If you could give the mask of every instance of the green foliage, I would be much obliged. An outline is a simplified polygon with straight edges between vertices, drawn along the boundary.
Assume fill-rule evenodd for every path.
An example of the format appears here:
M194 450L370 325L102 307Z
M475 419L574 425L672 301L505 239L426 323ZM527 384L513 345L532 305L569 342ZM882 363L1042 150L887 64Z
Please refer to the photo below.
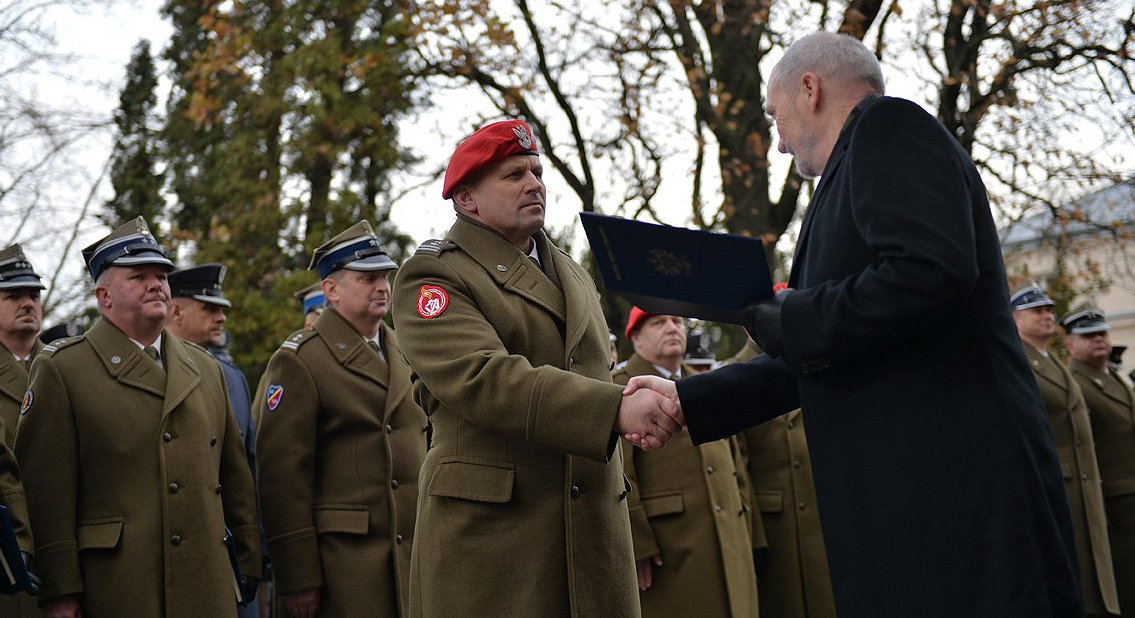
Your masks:
M117 134L112 154L110 178L115 194L106 204L106 211L98 217L111 228L140 215L152 224L152 230L160 238L161 230L157 224L164 214L164 201L161 194L163 174L157 171L159 154L156 144L157 136L155 116L157 77L148 41L143 40L136 44L127 68L126 81L120 95L120 105L114 116Z
M410 5L395 0L366 3L344 0L318 1L311 0L214 2L168 3L163 9L176 28L165 56L175 71L164 136L170 167L170 186L178 200L172 216L176 242L185 245L193 263L222 262L230 267L225 291L235 302L228 328L233 336L232 352L237 362L255 377L284 337L302 326L302 313L292 294L317 278L306 270L313 249L360 219L371 220L393 258L406 257L413 242L390 222L389 174L409 161L398 145L396 122L410 107L415 84L406 64L412 41L407 32Z

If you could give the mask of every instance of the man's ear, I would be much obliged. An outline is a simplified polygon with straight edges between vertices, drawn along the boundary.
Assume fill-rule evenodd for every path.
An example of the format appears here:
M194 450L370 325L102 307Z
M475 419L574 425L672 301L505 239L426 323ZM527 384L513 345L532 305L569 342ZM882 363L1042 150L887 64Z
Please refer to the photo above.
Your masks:
M822 90L821 87L821 80L817 74L810 72L805 72L800 79L801 94L806 98L809 111L815 112L820 108Z
M106 287L100 285L95 288L95 294L97 303L100 308L109 309L110 305L109 293Z
M455 188L451 195L457 211L469 215L477 214L477 207L476 200L468 184L462 184Z
M182 319L184 314L182 308L181 303L174 301L169 304L169 318L170 322L180 325Z
M329 276L321 281L321 288L328 302L334 301L338 301L340 296L337 287L337 283L334 278Z

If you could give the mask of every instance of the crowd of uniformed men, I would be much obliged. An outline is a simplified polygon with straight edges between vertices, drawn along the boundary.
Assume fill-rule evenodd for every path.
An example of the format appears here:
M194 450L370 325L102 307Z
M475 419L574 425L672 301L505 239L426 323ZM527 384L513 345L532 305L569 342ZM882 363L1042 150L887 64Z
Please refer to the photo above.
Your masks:
M677 380L705 368L705 353L688 364L685 320L633 309L624 330L635 354L612 368L611 343L590 276L542 233L545 194L537 146L529 126L515 119L485 126L459 145L446 170L444 193L458 215L446 238L427 242L402 266L392 291L389 276L400 268L384 252L368 222L359 222L316 249L310 264L322 281L298 293L307 320L273 355L254 395L224 349L224 265L208 264L177 270L140 219L126 223L83 251L100 316L86 333L40 343L42 282L17 243L0 252L0 501L11 510L25 559L41 581L38 598L22 593L0 599L0 616L224 617L269 612L279 616L710 616L823 617L836 616L800 410L720 441L697 445L671 424L666 401L646 389L624 397L620 385L641 374ZM1089 616L1135 612L1135 392L1109 360L1108 324L1101 312L1088 307L1064 317L1067 366L1047 346L1056 327L1051 298L1032 285L1010 297L1019 333L1041 389L1063 466ZM675 434L665 449L644 451L617 436ZM751 340L730 362L743 362L761 352ZM397 333L382 320L392 310Z

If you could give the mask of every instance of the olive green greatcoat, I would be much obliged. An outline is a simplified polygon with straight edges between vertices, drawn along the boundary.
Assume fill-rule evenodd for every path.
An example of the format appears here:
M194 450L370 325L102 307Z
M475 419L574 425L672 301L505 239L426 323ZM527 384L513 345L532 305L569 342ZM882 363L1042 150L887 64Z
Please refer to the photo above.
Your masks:
M1135 616L1135 393L1127 382L1113 369L1102 370L1075 359L1070 359L1069 368L1079 384L1089 411L1108 521L1108 530L1120 608L1125 616Z
M456 616L618 617L639 615L622 458L613 432L622 388L610 383L609 341L595 286L585 270L548 242L542 231L534 236L545 269L560 285L496 232L460 217L443 241L427 241L399 272L393 295L394 319L415 378L416 395L432 418L432 445L423 466L411 591L411 615L450 618ZM417 311L421 289L428 285L444 291L448 303L437 317L426 319Z
M1099 471L1088 412L1080 387L1067 368L1058 361L1053 353L1045 354L1024 343L1027 357L1035 375L1057 446L1073 521L1077 555L1079 559L1086 612L1118 614L1118 599L1108 536L1106 515Z
M261 577L260 541L252 482L238 428L230 407L221 368L204 350L164 332L162 338L164 372L114 325L101 318L85 335L49 344L32 364L28 394L14 449L20 463L36 545L34 568L42 580L41 599L81 593L83 618L217 618L236 615L234 576L224 542L226 522L235 537L242 574Z
M257 453L258 479L263 520L278 593L285 594L322 586L319 615L333 618L395 616L406 612L419 471L426 449L426 417L412 399L410 373L393 330L380 326L384 358L336 311L329 308L319 316L312 331L300 331L290 336L270 360L262 383L264 388L255 405L259 410ZM270 407L267 402L274 387L284 388L277 405Z
M0 342L0 424L4 429L4 443L9 452L14 444L22 399L27 388L28 372ZM21 545L27 543L26 551L32 552L30 532L26 527L26 506L13 457L11 461L0 461L0 476L0 503L6 505L18 519L23 518L23 533L19 534ZM0 618L37 618L42 615L38 608L38 599L24 592L13 595L0 595ZM30 358L34 359L45 345L36 339Z
M759 615L757 586L751 549L750 521L738 482L737 467L729 440L718 440L695 446L686 432L671 439L663 449L647 452L622 442L624 468L632 488L628 503L636 561L660 555L663 565L653 567L652 587L639 594L643 617L683 616L753 618ZM631 377L642 375L662 376L653 365L635 353L612 374L615 383L625 385ZM689 375L692 369L682 366L682 374Z
M740 435L755 502L767 537L767 547L762 549L759 574L760 606L763 615L778 618L834 618L836 614L825 548L821 531L811 464L801 410L796 410L746 430ZM760 348L750 340L729 362L745 362L760 354Z
M28 370L17 361L12 354L4 345L0 342L0 418L7 429L5 441L10 448L14 445L16 432L18 425L20 407L28 384ZM37 340L30 356L33 361L43 348L44 344Z

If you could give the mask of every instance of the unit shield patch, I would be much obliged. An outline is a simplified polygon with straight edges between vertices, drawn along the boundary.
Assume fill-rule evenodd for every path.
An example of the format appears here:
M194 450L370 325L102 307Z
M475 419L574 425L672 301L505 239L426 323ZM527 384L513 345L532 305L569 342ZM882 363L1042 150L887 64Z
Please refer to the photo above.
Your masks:
M269 411L275 411L281 403L284 392L284 386L277 384L270 384L266 391L266 404Z

